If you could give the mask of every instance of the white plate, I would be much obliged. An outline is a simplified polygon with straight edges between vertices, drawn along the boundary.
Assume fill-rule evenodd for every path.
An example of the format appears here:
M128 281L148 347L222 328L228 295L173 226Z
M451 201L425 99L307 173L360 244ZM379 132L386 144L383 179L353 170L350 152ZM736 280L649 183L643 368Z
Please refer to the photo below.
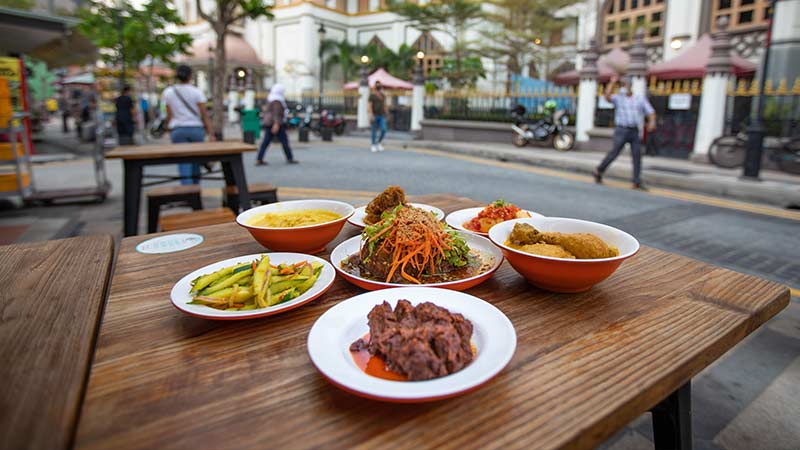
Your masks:
M364 221L366 214L365 210L366 206L355 208L354 213L348 218L348 222L353 225L360 228L364 228L366 225ZM433 206L419 203L409 203L411 206L432 212L436 215L438 220L442 221L445 217L444 212L440 209Z
M479 232L467 229L462 225L466 222L468 222L477 216L485 207L477 207L473 208L470 208L458 210L451 213L445 218L445 222L452 227L456 229L470 233L473 233L482 236L488 236L488 233ZM531 217L542 218L545 217L538 213L526 210L523 210L531 215Z
M418 286L439 287L458 290L464 290L472 287L490 278L503 262L503 256L501 250L486 238L477 235L462 232L460 234L465 240L470 249L478 250L484 257L488 256L494 258L494 265L488 270L475 276L459 280L446 282L425 284ZM334 249L330 256L330 260L336 271L348 281L368 290L415 286L410 284L389 283L372 280L348 273L341 269L341 264L347 257L360 252L361 236L359 235L343 241Z
M212 264L196 270L185 276L173 286L171 293L171 301L176 308L189 315L202 318L220 320L227 320L248 319L272 315L296 308L317 298L326 292L332 284L335 278L335 271L331 264L322 259L311 255L296 253L263 253L270 257L270 264L294 264L302 261L317 262L323 265L318 279L310 289L300 296L290 301L266 308L243 311L222 311L203 305L188 304L191 300L190 290L192 281L198 277L229 266L251 262L259 259L262 254L253 254L229 259Z
M319 371L335 385L354 394L373 399L397 402L418 402L431 401L455 396L483 385L500 372L509 362L514 354L516 346L516 333L510 320L496 307L474 296L450 290L420 287L407 287L365 293L341 302L326 311L313 325L308 336L308 348L310 359ZM456 373L435 379L423 381L392 381L370 376L357 367L349 351L349 345L368 332L367 315L375 305L387 301L394 307L399 299L406 299L415 305L427 301L456 313L460 313L473 324L473 342L477 350L477 356L469 365Z

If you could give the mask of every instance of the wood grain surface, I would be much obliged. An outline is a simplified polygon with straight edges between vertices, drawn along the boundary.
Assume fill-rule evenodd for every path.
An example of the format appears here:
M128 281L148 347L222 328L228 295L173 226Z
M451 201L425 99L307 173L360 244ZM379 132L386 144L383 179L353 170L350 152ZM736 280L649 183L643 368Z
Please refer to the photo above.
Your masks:
M592 448L667 396L788 304L789 292L785 286L646 247L605 282L582 294L552 294L529 285L506 262L488 282L467 291L494 304L510 318L518 335L518 348L510 364L498 377L478 390L453 399L426 404L396 405L363 399L335 388L316 371L307 356L306 340L311 325L328 307L363 291L338 278L327 295L303 307L281 315L250 321L210 321L186 316L172 307L168 296L172 285L189 271L226 258L264 251L244 230L232 224L195 229L206 238L204 244L174 255L141 255L133 247L148 236L123 239L76 441L78 449L227 448ZM447 211L479 205L468 199L438 194L414 199L438 206ZM348 225L323 256L342 240L358 233Z
M110 235L97 235L31 244L0 246L0 377L0 449L66 449L71 447L84 394L103 305L107 294L114 251L114 241Z
M235 223L236 217L230 209L226 208L216 208L194 211L169 214L160 216L159 221L160 226L163 231L170 231L181 230L195 227L226 223Z
M255 146L247 143L231 141L225 141L221 142L212 142L169 144L159 144L136 146L124 146L118 147L107 153L105 157L111 159L119 158L124 160L147 159L174 157L209 156L216 155L242 153L256 150Z

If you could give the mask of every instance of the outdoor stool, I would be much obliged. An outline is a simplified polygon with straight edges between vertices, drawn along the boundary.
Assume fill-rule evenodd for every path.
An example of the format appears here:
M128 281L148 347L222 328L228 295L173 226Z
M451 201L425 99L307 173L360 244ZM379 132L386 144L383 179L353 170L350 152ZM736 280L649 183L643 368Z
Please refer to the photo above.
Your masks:
M157 231L158 224L161 206L170 204L190 206L194 210L202 210L201 189L200 185L183 185L175 186L159 187L146 191L147 196L148 214L148 233L153 233Z
M277 202L277 188L269 183L258 183L248 185L248 192L250 197L251 203L259 205ZM238 190L236 186L228 186L224 188L223 205L228 207L237 214L239 210L239 203Z
M183 213L178 213L163 216L159 219L161 231L173 231L202 226L229 223L235 221L235 216L228 208L216 208Z

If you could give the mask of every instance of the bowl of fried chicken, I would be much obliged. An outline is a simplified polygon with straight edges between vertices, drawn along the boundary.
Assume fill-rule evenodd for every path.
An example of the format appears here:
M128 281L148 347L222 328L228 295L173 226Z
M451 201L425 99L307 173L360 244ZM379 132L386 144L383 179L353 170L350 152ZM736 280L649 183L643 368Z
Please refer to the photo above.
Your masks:
M635 255L640 247L638 241L628 233L607 225L578 219L547 217L508 220L492 227L489 232L489 238L502 252L513 268L532 284L543 289L555 292L573 293L586 291L612 275L626 259Z

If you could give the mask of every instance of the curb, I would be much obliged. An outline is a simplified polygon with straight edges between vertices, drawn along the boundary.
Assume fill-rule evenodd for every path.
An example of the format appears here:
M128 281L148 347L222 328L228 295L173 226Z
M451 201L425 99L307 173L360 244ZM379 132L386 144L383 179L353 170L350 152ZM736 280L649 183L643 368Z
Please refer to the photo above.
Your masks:
M758 181L743 180L739 178L712 173L694 172L680 174L648 166L645 158L642 171L642 177L648 186L676 189L726 198L776 206L783 208L800 207L800 177L796 184L770 180ZM547 156L536 153L524 154L497 149L490 150L473 148L454 144L416 141L402 144L404 147L428 149L463 155L562 170L575 173L590 175L599 162L593 157L582 160L560 158L557 152ZM627 161L617 161L604 173L606 178L626 181L631 179L632 169ZM570 155L586 155L586 152L571 152Z

